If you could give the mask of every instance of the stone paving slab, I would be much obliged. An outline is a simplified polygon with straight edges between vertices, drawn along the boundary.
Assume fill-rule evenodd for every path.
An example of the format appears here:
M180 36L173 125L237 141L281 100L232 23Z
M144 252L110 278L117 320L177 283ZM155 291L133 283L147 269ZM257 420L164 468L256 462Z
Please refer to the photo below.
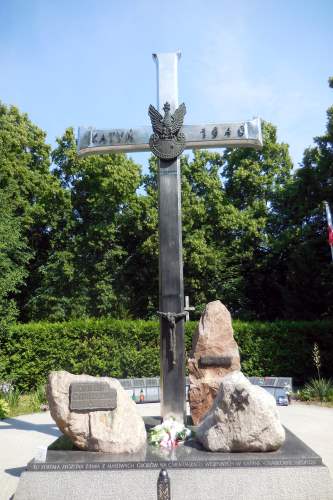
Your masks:
M52 419L49 412L29 415L0 420L0 500L7 500L12 496L16 489L21 474L25 469L27 464L35 454L36 450L38 446L47 446L53 442L61 433Z
M320 406L295 403L287 407L278 407L279 414L283 425L295 434L317 453L322 457L323 462L328 468L333 479L333 408L322 407Z

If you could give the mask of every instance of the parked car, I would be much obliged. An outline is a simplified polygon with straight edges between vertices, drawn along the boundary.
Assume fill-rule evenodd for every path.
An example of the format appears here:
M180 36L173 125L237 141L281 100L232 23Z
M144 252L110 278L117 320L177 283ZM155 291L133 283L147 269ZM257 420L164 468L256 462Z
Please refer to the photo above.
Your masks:
M278 406L279 405L284 406L288 406L289 402L288 395L285 387L281 388L276 388L275 393L275 398Z
M289 402L287 393L285 387L279 387L273 386L275 387L269 386L261 386L275 398L276 402L277 405L286 406L288 406Z

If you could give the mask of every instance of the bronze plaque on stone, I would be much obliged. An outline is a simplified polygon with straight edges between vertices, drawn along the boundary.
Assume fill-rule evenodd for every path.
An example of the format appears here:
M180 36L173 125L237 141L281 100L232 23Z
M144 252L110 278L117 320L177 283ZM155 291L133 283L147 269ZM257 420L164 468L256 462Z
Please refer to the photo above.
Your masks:
M199 366L202 367L219 367L228 368L232 365L232 361L231 357L227 356L201 356L199 360Z
M109 386L107 382L100 381L102 382L74 382L70 384L70 410L88 411L105 410L114 410L117 406L117 391Z

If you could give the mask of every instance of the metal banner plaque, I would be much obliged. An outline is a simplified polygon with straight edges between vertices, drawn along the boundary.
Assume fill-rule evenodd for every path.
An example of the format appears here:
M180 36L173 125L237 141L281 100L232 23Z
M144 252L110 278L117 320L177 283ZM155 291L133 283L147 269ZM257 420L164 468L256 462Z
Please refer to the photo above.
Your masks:
M231 357L227 356L201 356L199 361L201 367L206 367L213 366L218 367L229 368L231 365L231 361L232 363Z
M109 386L107 382L100 381L102 382L73 382L70 386L70 410L88 411L105 410L114 410L117 406L117 391Z
M255 118L251 120L240 122L232 122L212 124L188 125L183 125L178 134L183 141L182 134L185 139L185 149L191 149L229 147L248 147L261 148L263 144L261 129L261 122L260 118ZM138 128L134 128L122 129L118 128L110 129L101 129L80 127L78 137L78 155L83 156L94 154L121 153L151 151L151 146L149 142L152 134L152 126L143 126Z

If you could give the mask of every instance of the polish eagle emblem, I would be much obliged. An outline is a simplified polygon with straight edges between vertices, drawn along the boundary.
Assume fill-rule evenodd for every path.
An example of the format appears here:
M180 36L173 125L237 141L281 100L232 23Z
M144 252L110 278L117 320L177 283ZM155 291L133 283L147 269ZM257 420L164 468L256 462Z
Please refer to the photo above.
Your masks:
M186 105L183 103L177 108L173 114L170 113L170 105L167 101L163 106L164 114L164 118L154 106L150 105L148 111L149 116L151 120L153 131L149 141L150 147L153 153L159 158L163 160L172 160L179 156L183 151L185 149L186 141L185 135L180 131L183 124L184 117L186 113Z

